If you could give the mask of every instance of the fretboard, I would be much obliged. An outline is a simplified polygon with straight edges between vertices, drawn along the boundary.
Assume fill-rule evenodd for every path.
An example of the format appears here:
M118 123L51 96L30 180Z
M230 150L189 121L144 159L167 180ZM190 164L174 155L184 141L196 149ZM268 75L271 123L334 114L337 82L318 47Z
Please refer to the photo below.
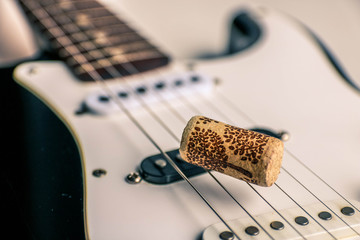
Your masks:
M106 80L123 76L135 74L154 69L168 64L169 58L146 39L141 36L127 24L108 10L101 4L94 0L19 0L29 18L48 39L52 48L80 80L86 81L97 80L98 78Z

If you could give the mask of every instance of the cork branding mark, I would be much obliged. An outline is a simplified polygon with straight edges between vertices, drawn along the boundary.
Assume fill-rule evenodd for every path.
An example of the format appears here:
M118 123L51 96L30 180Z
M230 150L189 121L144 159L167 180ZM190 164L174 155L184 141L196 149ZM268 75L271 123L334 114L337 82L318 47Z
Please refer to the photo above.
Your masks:
M224 141L232 144L227 148L234 152L232 154L241 156L241 160L245 161L249 161L253 164L257 164L263 153L265 147L269 139L265 135L228 125L226 125L225 131L223 136L226 140Z
M210 129L206 129L200 126L212 123L220 123L217 121L204 117L200 117L197 121L188 143L187 150L187 156L190 162L190 163L202 166L207 169L215 170L223 173L225 168L231 168L241 173L247 177L246 180L251 182L252 173L240 167L228 162L228 156L226 153L226 149L233 152L234 155L242 155L241 160L245 161L249 161L255 165L263 152L263 151L268 139L264 138L264 135L227 125L223 137ZM231 145L227 147L223 144L228 141Z
M260 133L236 127L202 116L194 116L189 121L183 132L180 148L180 153L183 159L188 162L205 168L210 170L214 170L239 179L262 186L271 186L276 180L280 171L283 153L283 143L279 139Z
M198 120L189 140L187 148L187 156L190 161L190 163L202 166L207 169L215 170L219 172L224 172L224 169L228 167L240 172L248 178L252 178L252 173L240 167L228 162L228 156L226 153L226 149L233 151L234 155L244 155L240 160L249 161L255 165L258 161L259 156L263 151L263 147L266 145L267 139L264 139L263 135L253 132L227 125L226 126L225 134L222 136L212 130L201 127L201 125L206 125L212 123L218 123L220 122L204 117L200 117ZM226 148L223 142L231 142L232 145ZM249 181L251 179L245 179Z

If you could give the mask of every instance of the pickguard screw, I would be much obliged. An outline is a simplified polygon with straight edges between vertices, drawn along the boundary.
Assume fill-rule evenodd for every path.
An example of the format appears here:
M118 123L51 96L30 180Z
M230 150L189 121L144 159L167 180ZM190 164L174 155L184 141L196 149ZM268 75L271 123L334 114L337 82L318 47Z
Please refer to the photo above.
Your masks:
M140 174L136 172L132 172L130 173L126 176L125 181L130 184L136 184L140 183L142 179L140 175L138 175Z
M101 177L105 176L107 172L105 171L107 170L101 169L97 169L92 172L93 176L100 178Z
M31 66L29 69L28 73L30 74L28 75L33 75L37 73L37 68L35 66Z

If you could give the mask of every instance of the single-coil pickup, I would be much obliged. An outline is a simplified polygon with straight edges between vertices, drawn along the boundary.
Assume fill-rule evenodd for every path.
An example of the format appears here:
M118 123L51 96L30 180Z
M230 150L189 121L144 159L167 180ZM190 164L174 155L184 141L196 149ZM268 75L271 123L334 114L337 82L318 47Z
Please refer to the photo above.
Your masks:
M187 72L181 74L158 77L150 79L130 81L120 80L118 84L109 86L105 89L95 91L88 95L83 102L83 107L88 112L103 115L111 114L117 112L122 108L120 104L124 107L129 110L139 107L145 104L148 105L163 101L168 101L172 99L193 94L203 94L209 92L212 88L214 83L213 83L212 79L204 74L195 72Z

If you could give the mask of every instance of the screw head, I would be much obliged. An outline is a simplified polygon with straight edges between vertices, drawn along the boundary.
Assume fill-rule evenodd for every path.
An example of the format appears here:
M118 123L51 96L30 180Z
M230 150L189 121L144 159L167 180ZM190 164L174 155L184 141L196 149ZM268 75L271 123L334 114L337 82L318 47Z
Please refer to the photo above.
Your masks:
M125 181L130 184L136 184L140 183L142 179L140 175L138 175L140 174L136 172L132 172L130 173L126 176Z
M289 133L285 131L281 131L279 134L281 140L284 141L284 142L289 140L290 138L290 134Z
M92 173L94 177L98 177L99 178L105 176L107 172L105 171L107 170L101 169L95 169Z

